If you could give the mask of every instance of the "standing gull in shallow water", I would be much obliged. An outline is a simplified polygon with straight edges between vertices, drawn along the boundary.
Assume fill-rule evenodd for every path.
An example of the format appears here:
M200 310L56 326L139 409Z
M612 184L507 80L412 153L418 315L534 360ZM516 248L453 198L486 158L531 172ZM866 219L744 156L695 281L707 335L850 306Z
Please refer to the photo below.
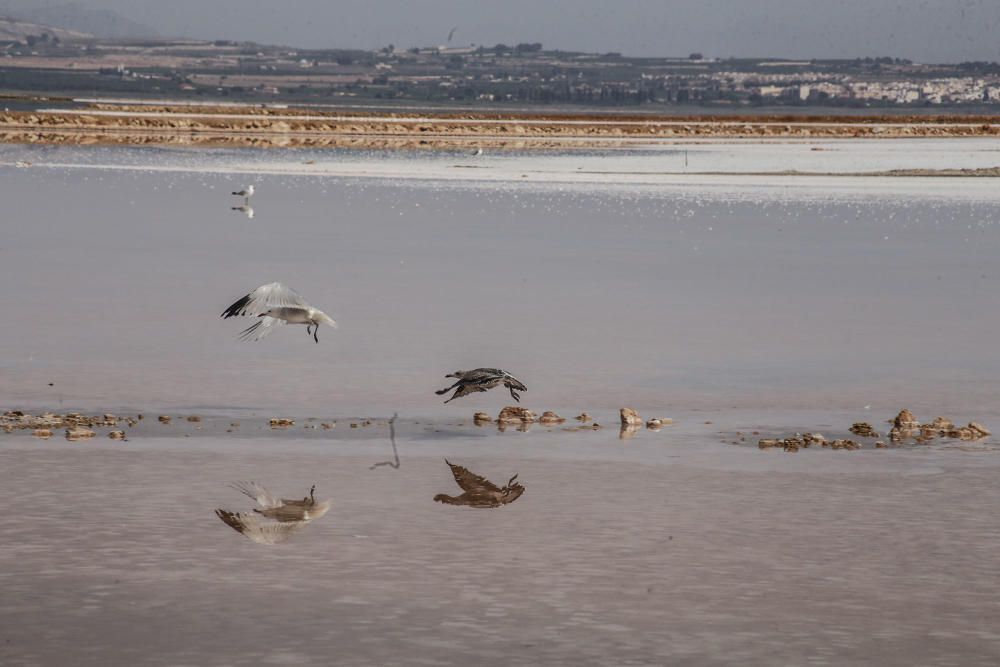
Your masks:
M281 283L276 282L260 286L231 305L220 316L225 318L250 315L261 319L240 333L240 340L259 340L268 334L273 328L287 323L307 325L307 334L311 334L318 344L318 327L322 322L336 329L336 322L320 310L312 307L302 296Z
M444 377L458 379L455 383L444 389L434 392L438 395L442 395L457 387L456 392L444 403L469 394L479 392L484 392L497 386L502 382L504 386L510 390L511 397L519 403L519 394L514 390L527 391L527 387L512 375L502 369L490 368L480 368L469 371L459 370Z
M253 196L255 190L253 185L250 185L242 190L238 191L233 191L231 194L235 196L239 196L244 197L245 203L249 204L249 198Z

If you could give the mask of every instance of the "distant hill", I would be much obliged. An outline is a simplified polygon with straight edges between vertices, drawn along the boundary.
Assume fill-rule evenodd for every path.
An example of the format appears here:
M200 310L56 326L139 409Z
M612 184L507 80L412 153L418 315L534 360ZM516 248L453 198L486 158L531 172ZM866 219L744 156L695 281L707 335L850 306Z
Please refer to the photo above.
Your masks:
M93 38L91 34L30 22L13 19L0 14L0 41L23 41L30 35L39 35L46 33L65 41Z
M153 28L131 20L114 11L105 9L91 9L75 3L55 4L39 6L36 1L12 0L0 0L0 17L8 17L16 20L64 30L105 39L142 39L159 37Z

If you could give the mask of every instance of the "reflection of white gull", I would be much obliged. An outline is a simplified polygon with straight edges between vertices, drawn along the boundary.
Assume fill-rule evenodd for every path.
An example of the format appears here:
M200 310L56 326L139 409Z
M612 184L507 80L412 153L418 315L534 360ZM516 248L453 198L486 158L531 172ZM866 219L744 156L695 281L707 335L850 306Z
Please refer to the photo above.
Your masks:
M305 521L283 523L261 520L257 514L233 512L222 509L218 509L214 512L226 524L253 541L262 544L275 544L286 541L297 532L310 523Z
M244 189L240 191L235 191L230 194L243 197L248 200L254 194L255 190L253 185L249 185Z
M252 207L246 204L243 205L231 207L231 210L240 212L245 214L248 218L252 219L254 216L254 211Z
M311 334L318 344L318 327L322 322L336 329L336 322L320 310L313 308L302 296L281 283L276 282L260 286L231 305L220 316L224 318L251 315L261 319L240 333L241 340L258 340L264 337L275 327L287 323L307 325L307 334Z
M263 544L276 544L285 541L314 520L320 518L328 512L333 502L329 499L317 503L314 496L315 484L310 491L310 495L299 500L278 499L264 487L254 482L237 482L233 487L256 501L262 509L239 513L221 509L216 509L216 514L223 522L253 541Z

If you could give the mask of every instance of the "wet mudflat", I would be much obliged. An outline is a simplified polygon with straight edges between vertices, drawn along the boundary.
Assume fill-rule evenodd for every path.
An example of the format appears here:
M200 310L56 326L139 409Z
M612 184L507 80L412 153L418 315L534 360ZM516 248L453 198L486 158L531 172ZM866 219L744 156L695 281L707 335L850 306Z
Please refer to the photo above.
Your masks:
M644 433L623 444L614 432L572 433L557 430L522 433L440 426L437 435L411 423L400 427L401 467L369 469L391 451L383 438L304 439L281 431L233 440L220 434L73 443L7 435L0 452L4 478L0 501L11 508L1 546L0 654L8 664L134 664L498 664L702 664L847 663L988 665L1000 660L1000 588L994 566L1000 539L994 508L1000 503L997 456L939 449L782 454L716 444L688 419L676 433ZM215 507L240 509L247 500L226 485L236 479L258 479L280 494L297 494L315 482L318 496L334 498L330 513L282 545L262 546L242 537L215 518ZM455 488L445 457L500 481L517 472L526 491L515 503L496 509L445 506L432 499Z

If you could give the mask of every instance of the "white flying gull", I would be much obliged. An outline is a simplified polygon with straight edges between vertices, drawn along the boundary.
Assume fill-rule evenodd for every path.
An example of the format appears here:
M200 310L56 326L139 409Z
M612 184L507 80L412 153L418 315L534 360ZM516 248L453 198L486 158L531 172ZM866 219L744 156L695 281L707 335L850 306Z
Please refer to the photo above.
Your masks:
M257 322L240 333L240 340L259 340L268 334L273 328L287 323L307 325L307 334L311 334L318 344L318 327L322 322L336 329L336 322L320 310L314 308L300 295L290 288L277 282L260 286L231 305L220 316L226 318L237 316L255 316L259 318Z
M230 194L243 197L248 200L254 194L255 190L253 185L248 185L245 189L238 191L234 191Z

